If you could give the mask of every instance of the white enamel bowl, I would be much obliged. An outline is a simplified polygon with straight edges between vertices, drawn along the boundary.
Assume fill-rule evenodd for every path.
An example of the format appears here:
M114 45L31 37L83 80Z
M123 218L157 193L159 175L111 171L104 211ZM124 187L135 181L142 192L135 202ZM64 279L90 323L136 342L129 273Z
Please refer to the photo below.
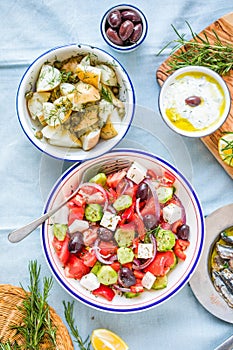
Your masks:
M120 142L127 132L133 119L135 110L135 95L132 83L126 71L118 60L103 50L92 46L80 44L71 44L54 48L44 53L35 60L28 68L21 79L17 93L16 102L16 108L20 124L24 132L33 145L46 154L55 158L70 161L81 161L97 157L107 152L117 145ZM86 55L90 54L92 58L99 62L106 63L114 67L119 84L119 99L125 103L126 112L121 124L117 126L118 135L108 140L100 140L96 146L89 151L85 151L80 148L72 148L60 147L49 144L46 140L35 137L35 133L42 127L30 117L25 98L25 94L33 88L34 89L39 72L43 64L46 62L52 63L57 60L64 60L73 56L80 55Z
M221 76L209 68L201 66L189 66L178 69L167 78L162 86L159 96L159 107L160 113L164 121L172 130L181 135L189 137L203 137L216 131L225 121L230 111L231 105L231 99L229 90L227 85ZM195 121L197 128L192 130L185 127L181 128L178 124L180 116L177 121L177 115L178 114L183 113L184 117L189 119L192 113L196 113ZM185 103L186 98L192 97L197 96L201 99L201 103L197 106L190 106ZM168 116L167 112L168 100L170 105L172 99L179 102L174 106L174 101L172 102L174 107L170 109L173 121ZM175 89L168 96L168 92L172 87L172 86L179 81L179 89L177 84ZM193 77L186 84L185 80L191 76ZM200 119L202 124L199 124L197 117ZM195 75L200 77L198 79L194 79ZM176 112L171 112L172 109Z
M51 219L44 223L41 229L41 237L43 250L48 264L53 274L62 287L73 297L83 303L91 307L104 311L116 313L130 313L142 311L155 307L165 302L181 290L187 283L194 272L200 259L203 248L205 231L204 226L204 219L201 205L195 191L187 180L175 167L159 157L143 151L124 149L111 151L111 152L100 157L98 161L110 158L124 158L136 161L149 169L153 169L160 173L166 170L170 171L176 178L175 185L177 189L176 193L185 207L187 223L190 227L190 245L187 249L186 253L187 257L185 261L179 263L169 274L167 288L160 290L153 290L144 292L138 297L130 299L116 295L111 302L100 297L96 297L80 285L79 281L65 277L64 270L52 246L53 235L51 225ZM49 195L44 208L44 213L57 206L60 201L70 193L71 189L76 188L80 180L80 177L85 170L95 164L96 160L85 162L81 164L76 164L69 168L57 181L53 187Z

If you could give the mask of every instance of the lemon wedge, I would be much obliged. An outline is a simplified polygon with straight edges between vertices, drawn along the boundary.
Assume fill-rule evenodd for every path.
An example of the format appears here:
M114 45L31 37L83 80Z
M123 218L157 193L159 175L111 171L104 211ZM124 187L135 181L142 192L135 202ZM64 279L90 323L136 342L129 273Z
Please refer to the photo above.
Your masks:
M91 337L91 343L94 349L95 350L128 350L129 348L127 344L116 334L109 330L105 329L96 329L92 332Z
M227 164L233 167L233 132L231 133L227 133L220 138L218 144L218 148L219 154L222 160Z

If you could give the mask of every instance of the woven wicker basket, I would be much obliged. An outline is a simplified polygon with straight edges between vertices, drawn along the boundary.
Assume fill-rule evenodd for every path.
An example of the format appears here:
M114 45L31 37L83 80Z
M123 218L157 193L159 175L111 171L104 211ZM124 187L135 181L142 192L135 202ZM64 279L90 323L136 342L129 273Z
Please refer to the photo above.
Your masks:
M15 325L20 325L22 322L23 316L22 312L17 308L22 305L22 303L25 298L25 291L21 288L6 284L0 284L0 338L1 342L7 342L8 340L11 342L17 341L20 346L24 344L23 338L20 334L16 334L16 330L10 328ZM56 313L54 309L50 307L50 313L53 326L57 329L56 335L57 345L56 350L73 350L74 348L69 334L67 329L63 323L61 319ZM49 341L45 339L44 343L41 345L41 349L51 349L51 345Z

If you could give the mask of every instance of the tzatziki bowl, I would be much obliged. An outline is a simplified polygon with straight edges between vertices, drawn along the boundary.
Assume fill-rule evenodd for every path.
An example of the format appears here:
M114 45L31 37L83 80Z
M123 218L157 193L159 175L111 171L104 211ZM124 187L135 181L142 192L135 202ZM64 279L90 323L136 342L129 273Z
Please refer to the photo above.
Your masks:
M159 107L161 115L166 124L174 131L184 136L193 137L203 137L212 133L218 129L225 121L229 113L231 105L231 99L229 90L225 82L222 77L212 70L206 67L200 66L188 66L177 70L166 79L161 89L159 97Z
M96 159L72 165L56 182L49 195L45 205L44 213L54 208L78 188L75 196L64 206L43 224L41 230L41 241L46 260L53 274L62 287L75 299L98 310L116 313L128 313L144 311L164 303L181 290L188 282L195 270L202 254L205 232L203 212L197 194L189 182L178 169L160 157L144 151L131 149L116 149ZM130 162L123 168L106 175L101 167L109 162L113 163L115 167L126 160ZM83 183L83 175L88 173Z

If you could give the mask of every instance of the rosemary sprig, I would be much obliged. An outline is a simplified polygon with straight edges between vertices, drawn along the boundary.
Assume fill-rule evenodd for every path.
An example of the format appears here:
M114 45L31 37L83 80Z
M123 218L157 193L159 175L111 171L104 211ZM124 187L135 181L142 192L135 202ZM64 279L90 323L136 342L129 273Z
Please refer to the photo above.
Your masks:
M70 329L72 334L75 339L75 341L78 345L80 350L90 350L91 343L89 337L89 335L84 341L82 338L79 333L79 331L76 325L75 326L75 321L73 315L74 302L71 303L63 301L64 309L64 313L65 317Z
M186 20L186 23L191 33L192 39L191 41L185 39L185 34L180 34L177 30L172 24L172 26L178 38L170 42L163 48L159 52L157 55L160 55L166 48L172 44L175 44L171 52L171 60L168 61L168 65L172 68L168 71L170 72L189 65L194 65L205 66L215 71L221 75L226 75L233 67L233 46L229 44L224 44L220 39L218 35L215 30L211 30L214 36L214 42L210 43L209 39L207 36L206 32L203 32L203 36L198 35L194 33L189 23Z
M230 141L225 138L224 137L223 135L222 139L226 144L222 149L221 151L223 152L225 151L229 151L230 149L231 153L227 154L224 159L224 161L228 161L227 162L231 167L233 163L233 140ZM233 134L233 132L224 132L224 134Z
M30 284L28 288L30 293L25 292L26 297L23 302L23 306L18 308L25 314L25 316L21 325L14 327L25 339L25 346L23 349L31 350L35 350L39 349L40 344L43 340L46 335L51 343L51 349L56 349L56 330L51 324L49 305L47 304L47 300L50 291L52 287L52 278L43 278L43 289L41 293L39 285L40 283L40 272L41 268L37 266L37 262L35 261L29 263Z

